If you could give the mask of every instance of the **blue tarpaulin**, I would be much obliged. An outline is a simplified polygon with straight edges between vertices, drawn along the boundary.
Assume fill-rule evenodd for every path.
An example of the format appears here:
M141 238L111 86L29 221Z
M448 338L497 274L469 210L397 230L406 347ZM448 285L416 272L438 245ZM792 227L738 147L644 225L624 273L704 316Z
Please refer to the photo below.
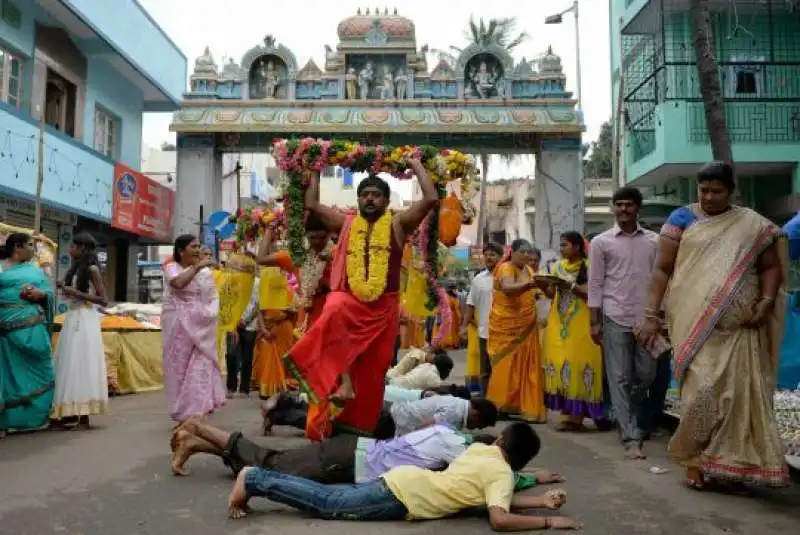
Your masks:
M782 341L778 377L778 388L793 389L800 387L800 290L789 292L786 312L784 336Z
M791 261L795 261L800 260L800 212L797 213L784 227L783 229L787 235L789 243L789 255Z

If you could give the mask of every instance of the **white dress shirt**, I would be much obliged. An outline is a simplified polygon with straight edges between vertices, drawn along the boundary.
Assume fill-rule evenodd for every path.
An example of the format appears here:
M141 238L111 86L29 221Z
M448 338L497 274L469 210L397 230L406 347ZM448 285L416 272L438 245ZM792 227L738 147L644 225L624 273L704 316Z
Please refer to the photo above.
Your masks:
M489 327L489 319L492 303L492 296L494 279L492 273L486 269L475 276L471 283L469 293L467 297L466 305L474 307L477 320L478 335L482 339L488 339Z
M396 436L401 436L416 430L436 424L448 425L454 429L459 430L465 427L469 413L470 401L445 394L444 396L433 396L416 401L396 403L392 404L389 410L395 423L396 431Z

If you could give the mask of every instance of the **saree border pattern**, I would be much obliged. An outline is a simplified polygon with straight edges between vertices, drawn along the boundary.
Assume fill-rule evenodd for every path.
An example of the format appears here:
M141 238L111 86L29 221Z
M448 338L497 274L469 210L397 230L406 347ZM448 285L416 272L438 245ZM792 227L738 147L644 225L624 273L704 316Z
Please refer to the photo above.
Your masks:
M754 466L736 466L729 463L719 462L712 460L708 460L699 462L703 474L715 478L754 483L776 488L781 488L786 487L789 475L787 466L773 468Z
M13 409L18 407L30 405L33 399L38 397L46 393L55 387L55 382L53 381L24 395L7 400L4 402L0 400L0 413L2 413L9 409Z
M315 404L319 404L320 398L312 388L301 371L295 363L291 353L287 353L282 358L287 370L298 383L299 389L309 397L309 402Z
M676 364L675 371L676 378L680 383L686 371L691 364L694 357L709 337L724 313L728 308L740 289L746 270L754 264L760 254L775 242L782 234L780 228L774 225L769 225L762 230L749 250L732 270L722 286L717 291L703 313L695 322L688 337L675 352L674 360Z

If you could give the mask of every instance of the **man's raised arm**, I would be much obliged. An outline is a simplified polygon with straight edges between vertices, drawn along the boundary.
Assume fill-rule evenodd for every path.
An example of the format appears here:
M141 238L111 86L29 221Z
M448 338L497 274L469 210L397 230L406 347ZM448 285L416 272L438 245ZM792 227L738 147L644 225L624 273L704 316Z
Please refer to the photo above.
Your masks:
M319 198L319 184L320 176L319 172L311 172L309 178L309 183L305 193L305 208L318 216L330 233L338 234L344 225L346 218L344 214L330 207L320 203Z
M410 165L416 176L422 192L422 199L415 202L406 210L397 214L396 220L406 235L412 234L418 228L422 221L435 206L439 201L436 187L421 162L417 159L410 160Z

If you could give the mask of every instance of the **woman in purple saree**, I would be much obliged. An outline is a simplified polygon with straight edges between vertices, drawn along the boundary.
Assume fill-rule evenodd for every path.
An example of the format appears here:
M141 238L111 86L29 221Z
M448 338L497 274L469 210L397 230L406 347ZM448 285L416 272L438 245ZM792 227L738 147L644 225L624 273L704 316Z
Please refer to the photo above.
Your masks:
M175 241L173 258L164 265L165 283L165 301L162 312L163 358L164 384L171 418L180 423L192 417L205 417L225 404L225 391L217 358L217 329L219 306L217 291L209 268L214 261L201 259L201 249L198 240L193 235L181 235Z

